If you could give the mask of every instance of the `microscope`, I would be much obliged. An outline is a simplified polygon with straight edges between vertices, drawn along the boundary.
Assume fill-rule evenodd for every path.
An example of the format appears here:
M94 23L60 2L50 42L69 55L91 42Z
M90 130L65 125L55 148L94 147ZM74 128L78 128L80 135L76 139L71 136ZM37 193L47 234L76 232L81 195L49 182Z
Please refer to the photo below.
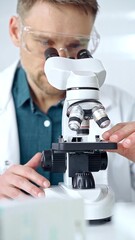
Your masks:
M45 67L45 73L50 84L54 87L60 90L64 90L66 93L63 109L62 120L62 134L59 138L57 143L52 143L52 149L43 151L41 161L42 168L46 171L57 173L64 173L64 182L59 184L57 187L53 187L45 190L48 197L49 193L53 198L61 194L65 194L68 196L82 198L84 203L85 220L96 221L107 221L111 219L114 202L114 193L108 185L102 184L96 184L92 172L106 171L108 163L106 149L117 149L117 144L112 142L108 142L101 140L99 135L95 135L95 141L93 142L89 141L91 121L95 121L100 128L105 128L110 124L110 120L105 111L105 108L99 100L99 90L105 80L106 72L102 64L99 60L93 58L88 50L84 49L80 50L77 55L77 59L64 58L59 56L57 50L53 48L48 48L45 53L46 60Z

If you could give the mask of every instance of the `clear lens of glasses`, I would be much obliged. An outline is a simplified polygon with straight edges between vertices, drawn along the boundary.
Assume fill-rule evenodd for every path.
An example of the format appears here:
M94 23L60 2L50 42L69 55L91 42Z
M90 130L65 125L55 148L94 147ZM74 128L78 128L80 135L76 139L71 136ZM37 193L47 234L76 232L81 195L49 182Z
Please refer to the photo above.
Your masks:
M94 27L91 34L90 39L88 46L88 49L92 55L94 52L95 52L99 44L100 40L100 36L95 27Z
M99 42L99 36L94 28L90 37L86 36L77 36L69 35L61 33L44 32L38 31L33 31L30 27L24 26L22 29L22 43L24 48L30 53L40 58L44 59L44 53L46 49L52 47L57 49L58 51L62 49L65 51L67 57L68 57L76 58L78 51L85 48L88 48L90 51L92 55L93 53L97 47Z

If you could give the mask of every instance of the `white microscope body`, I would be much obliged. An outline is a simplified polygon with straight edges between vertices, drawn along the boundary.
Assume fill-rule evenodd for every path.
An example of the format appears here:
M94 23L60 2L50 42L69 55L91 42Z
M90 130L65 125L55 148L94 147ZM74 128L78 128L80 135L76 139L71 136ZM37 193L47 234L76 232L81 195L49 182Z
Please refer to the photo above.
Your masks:
M60 183L58 187L54 188L54 192L58 194L62 192L70 196L83 198L84 202L85 216L85 220L108 220L112 215L112 211L114 203L114 194L109 186L101 184L96 186L92 173L101 170L106 170L107 166L107 154L104 150L117 148L117 144L101 141L99 136L95 136L95 142L89 142L90 130L90 122L94 120L101 128L103 128L109 125L110 121L107 115L106 115L104 106L99 101L99 89L104 82L106 74L102 64L99 60L91 58L87 50L82 50L78 55L80 59L70 59L57 56L52 48L50 51L45 64L45 73L50 84L57 89L66 91L66 96L63 107L62 126L62 135L59 139L58 143L52 143L52 150L43 152L42 159L42 166L46 171L59 172L64 172L64 183Z

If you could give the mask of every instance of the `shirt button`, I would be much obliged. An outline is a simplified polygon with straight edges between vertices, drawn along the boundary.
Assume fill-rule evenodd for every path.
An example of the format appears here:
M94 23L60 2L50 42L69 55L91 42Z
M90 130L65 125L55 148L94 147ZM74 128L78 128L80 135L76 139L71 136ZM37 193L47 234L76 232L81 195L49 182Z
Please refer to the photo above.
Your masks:
M45 120L44 123L44 124L45 127L49 127L50 125L50 121L49 120Z

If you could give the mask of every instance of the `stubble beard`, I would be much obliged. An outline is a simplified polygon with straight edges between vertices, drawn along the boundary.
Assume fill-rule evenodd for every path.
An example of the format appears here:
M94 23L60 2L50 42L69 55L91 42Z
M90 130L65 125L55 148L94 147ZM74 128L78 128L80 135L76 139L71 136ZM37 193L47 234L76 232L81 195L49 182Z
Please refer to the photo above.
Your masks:
M46 76L45 75L43 71L40 71L40 73L39 71L35 77L32 73L31 75L31 77L30 75L32 81L40 91L44 94L49 96L49 95L51 96L60 95L58 96L63 95L61 96L65 95L65 91L62 91L55 88L51 85L49 83Z

